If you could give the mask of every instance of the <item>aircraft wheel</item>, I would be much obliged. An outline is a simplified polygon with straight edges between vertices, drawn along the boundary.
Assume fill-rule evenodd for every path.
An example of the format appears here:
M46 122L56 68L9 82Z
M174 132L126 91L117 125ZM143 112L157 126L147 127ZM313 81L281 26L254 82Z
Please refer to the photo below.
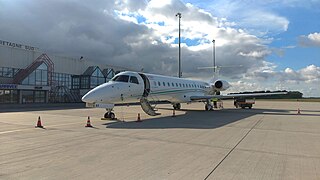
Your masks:
M110 115L107 111L104 115L104 118L110 118Z
M173 108L176 110L180 110L181 108L181 104L179 103L175 104L173 104Z
M115 114L111 112L109 115L109 116L111 119L115 119Z

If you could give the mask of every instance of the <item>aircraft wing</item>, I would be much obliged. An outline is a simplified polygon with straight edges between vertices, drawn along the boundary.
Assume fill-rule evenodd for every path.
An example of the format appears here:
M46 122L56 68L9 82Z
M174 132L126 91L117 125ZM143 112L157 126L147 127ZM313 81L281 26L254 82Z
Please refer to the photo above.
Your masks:
M273 92L268 93L259 93L237 94L218 95L210 95L196 96L192 96L189 98L193 101L206 100L214 98L221 99L227 99L239 97L254 97L263 96L274 95L278 95L287 94L287 92Z

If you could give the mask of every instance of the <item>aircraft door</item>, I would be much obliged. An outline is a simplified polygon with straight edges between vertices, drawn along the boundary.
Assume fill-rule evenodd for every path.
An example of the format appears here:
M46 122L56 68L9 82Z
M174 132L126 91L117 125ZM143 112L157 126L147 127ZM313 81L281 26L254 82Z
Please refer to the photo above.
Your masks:
M141 73L139 73L139 74L143 80L144 84L144 88L143 97L147 97L149 95L150 91L150 82L146 75L145 75Z

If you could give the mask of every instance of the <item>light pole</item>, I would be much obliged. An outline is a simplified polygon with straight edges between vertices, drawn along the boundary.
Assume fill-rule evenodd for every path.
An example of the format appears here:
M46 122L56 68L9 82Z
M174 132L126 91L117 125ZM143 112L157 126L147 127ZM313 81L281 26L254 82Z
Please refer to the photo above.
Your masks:
M214 39L212 40L213 46L213 68L214 74L216 72L216 68L215 55L215 40Z
M180 24L181 14L179 11L176 15L177 18L178 16L179 20L179 37L178 42L179 40L178 44L179 42L179 53L178 68L178 76L180 79L182 74L181 69L181 47L180 43L181 45L180 34L181 36L180 29Z

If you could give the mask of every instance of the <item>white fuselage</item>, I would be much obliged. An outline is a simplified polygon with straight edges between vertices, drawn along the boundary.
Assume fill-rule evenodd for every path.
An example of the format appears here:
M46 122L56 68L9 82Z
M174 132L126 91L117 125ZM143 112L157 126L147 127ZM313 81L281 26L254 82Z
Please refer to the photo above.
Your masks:
M163 76L158 75L146 74L150 81L150 95L149 93L150 99L152 99L162 101L166 100L172 102L179 103L186 102L190 102L190 96L197 95L203 95L208 93L210 88L209 84L205 82L180 78Z
M158 75L126 71L118 74L110 81L99 86L93 89L81 98L84 102L91 103L113 104L126 103L138 102L143 97L147 97L151 101L169 101L175 103L191 102L190 97L199 95L197 96L205 95L211 92L212 88L209 83L203 82L204 81L191 80L180 78Z
M104 108L108 111L104 117L114 119L115 115L111 112L115 104L131 103L136 102L140 102L141 107L144 112L149 115L154 116L159 114L150 103L149 101L168 101L172 103L174 109L180 109L180 103L188 103L194 101L200 101L205 102L205 110L212 110L213 108L211 101L214 97L216 103L217 99L229 98L250 97L271 95L280 94L287 94L287 92L254 93L223 95L219 92L225 90L230 87L229 83L223 80L212 80L210 84L206 82L194 80L172 77L150 74L126 71L118 74L110 81L99 86L91 90L82 97L82 101L86 102L88 107L95 107Z

